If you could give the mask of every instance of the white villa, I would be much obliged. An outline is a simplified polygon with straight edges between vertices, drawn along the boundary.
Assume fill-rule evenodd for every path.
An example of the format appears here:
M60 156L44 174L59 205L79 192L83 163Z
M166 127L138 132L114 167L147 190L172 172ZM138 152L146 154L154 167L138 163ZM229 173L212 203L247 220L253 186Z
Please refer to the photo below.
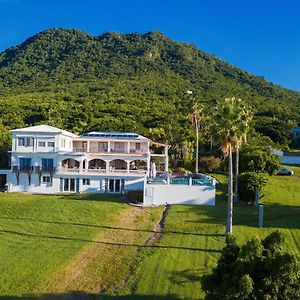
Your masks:
M78 136L70 132L46 125L39 125L31 127L12 130L12 136L11 165L9 170L0 170L0 174L6 174L7 188L8 192L25 192L49 194L62 193L120 193L132 190L143 190L143 205L148 206L170 204L199 204L214 205L216 188L214 179L203 174L199 174L195 177L169 177L168 172L168 153L169 145L155 142L139 134L128 132L90 132ZM161 168L165 173L165 177L155 177L152 161L154 157L162 162Z
M36 126L12 130L11 170L7 171L7 183L9 192L55 193L63 192L120 193L124 190L143 190L145 176L149 175L151 157L160 157L164 162L165 170L167 170L168 162L168 145L156 143L139 134L127 132L91 132L78 136L70 132L46 125ZM156 154L149 149L152 144L163 150L161 154Z

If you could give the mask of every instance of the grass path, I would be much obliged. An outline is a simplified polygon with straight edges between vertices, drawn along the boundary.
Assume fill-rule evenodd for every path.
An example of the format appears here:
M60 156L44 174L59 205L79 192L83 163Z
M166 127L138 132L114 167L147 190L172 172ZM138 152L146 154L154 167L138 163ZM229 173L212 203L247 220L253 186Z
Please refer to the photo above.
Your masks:
M148 209L136 207L128 207L118 215L116 222L115 221L111 226L107 226L105 230L95 237L91 243L84 248L60 274L54 274L53 279L54 289L48 291L52 294L66 294L65 299L72 299L75 297L70 292L78 290L87 294L100 294L103 292L113 294L114 290L126 287L126 281L135 263L137 255L141 247L145 245L158 221L161 215L163 208Z

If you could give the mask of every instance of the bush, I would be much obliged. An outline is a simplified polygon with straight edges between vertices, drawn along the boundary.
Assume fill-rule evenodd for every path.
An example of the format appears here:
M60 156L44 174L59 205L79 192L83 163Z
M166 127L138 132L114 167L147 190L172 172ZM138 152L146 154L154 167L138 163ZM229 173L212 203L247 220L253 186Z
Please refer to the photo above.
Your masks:
M257 190L258 192L260 197L262 197L262 191L268 180L267 176L265 174L252 172L247 172L239 174L238 179L238 189L239 197L241 201L254 202L255 200L255 194Z
M240 172L250 172L267 173L270 175L275 175L280 168L279 158L275 155L268 149L255 149L248 147L243 149L240 153L240 161L239 166Z
M206 293L205 299L210 300L222 299L231 300L270 299L278 300L283 299L288 299L292 300L300 299L300 262L298 257L292 253L283 251L283 238L279 231L272 233L263 240L253 238L240 247L236 243L235 237L231 234L226 237L226 243L216 267L213 269L212 274L202 276L201 280L202 288Z
M220 159L214 156L204 156L199 159L199 166L202 171L203 169L203 172L211 172L219 168L221 161Z

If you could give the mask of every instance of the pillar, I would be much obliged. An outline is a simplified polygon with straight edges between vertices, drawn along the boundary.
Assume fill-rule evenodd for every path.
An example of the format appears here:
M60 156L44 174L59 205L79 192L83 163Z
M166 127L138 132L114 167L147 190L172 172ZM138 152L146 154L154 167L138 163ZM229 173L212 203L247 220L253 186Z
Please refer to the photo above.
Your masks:
M130 142L128 140L127 145L127 153L130 153Z
M164 155L165 155L164 160L165 158L165 172L168 172L169 159L168 156L168 150L169 146L165 146Z
M131 172L130 171L130 161L126 161L127 165L127 173Z
M108 145L107 152L112 152L110 151L111 149L111 143L112 142L108 141Z

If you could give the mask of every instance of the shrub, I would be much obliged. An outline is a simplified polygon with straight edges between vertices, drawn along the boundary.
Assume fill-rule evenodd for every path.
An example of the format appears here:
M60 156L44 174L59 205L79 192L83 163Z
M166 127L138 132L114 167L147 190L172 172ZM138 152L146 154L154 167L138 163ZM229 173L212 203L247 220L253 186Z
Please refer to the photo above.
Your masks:
M239 197L241 201L254 202L255 200L255 194L257 190L261 198L263 189L266 184L268 179L266 175L261 173L250 172L247 172L239 174L238 179L238 189Z
M219 168L221 161L218 157L212 156L204 156L199 159L199 166L202 171L203 169L203 172L211 172Z
M279 231L272 233L263 240L253 238L240 247L237 244L234 236L230 233L226 239L226 243L216 267L213 269L212 274L202 276L201 280L202 288L206 293L205 299L209 300L224 299L230 300L269 299L295 299L300 299L300 262L298 257L292 253L283 251L283 238Z
M240 172L250 172L267 173L270 175L274 175L280 168L279 158L275 155L268 149L257 149L259 148L254 149L249 147L243 149L240 153L240 161L239 166Z

